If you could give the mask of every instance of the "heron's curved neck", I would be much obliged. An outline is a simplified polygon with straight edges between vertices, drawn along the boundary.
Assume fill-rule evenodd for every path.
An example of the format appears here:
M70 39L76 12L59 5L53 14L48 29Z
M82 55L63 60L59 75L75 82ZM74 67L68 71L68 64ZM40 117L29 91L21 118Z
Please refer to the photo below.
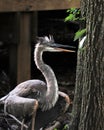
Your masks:
M56 102L58 98L58 85L56 77L53 71L50 66L46 65L43 61L42 58L43 50L42 52L41 48L37 47L35 48L34 57L35 63L37 67L42 73L44 76L46 81L47 87L46 97L48 102L53 104L53 106Z

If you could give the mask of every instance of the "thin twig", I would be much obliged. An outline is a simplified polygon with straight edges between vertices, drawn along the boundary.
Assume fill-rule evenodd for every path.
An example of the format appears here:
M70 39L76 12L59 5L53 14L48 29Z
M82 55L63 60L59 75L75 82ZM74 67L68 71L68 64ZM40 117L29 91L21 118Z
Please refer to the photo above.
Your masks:
M55 124L45 129L46 130L54 130L55 128L59 128L61 125L59 121L58 120Z
M14 130L10 125L7 119L5 118L4 118L8 126L11 130Z
M20 121L14 116L10 114L7 115L9 116L15 120L15 121L21 125L22 125L26 128L28 128L28 126L24 124Z

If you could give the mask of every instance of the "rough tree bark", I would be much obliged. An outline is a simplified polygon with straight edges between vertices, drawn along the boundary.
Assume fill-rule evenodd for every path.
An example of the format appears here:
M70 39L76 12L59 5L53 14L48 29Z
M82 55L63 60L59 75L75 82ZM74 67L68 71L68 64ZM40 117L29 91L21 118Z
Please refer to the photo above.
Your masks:
M75 95L73 104L72 115L72 119L69 125L69 126L68 130L104 130L104 0L81 0L81 7L82 15L85 15L86 17L87 38L83 48L78 50L78 58L77 67L76 78Z

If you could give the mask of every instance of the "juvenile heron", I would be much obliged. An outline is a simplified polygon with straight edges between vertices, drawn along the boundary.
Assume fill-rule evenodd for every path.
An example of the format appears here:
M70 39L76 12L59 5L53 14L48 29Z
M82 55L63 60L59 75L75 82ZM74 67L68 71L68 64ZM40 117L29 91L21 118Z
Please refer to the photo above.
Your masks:
M66 45L57 44L55 43L53 37L39 37L36 44L34 52L34 60L37 67L42 73L45 78L46 82L46 83L40 80L30 80L23 82L18 85L6 96L0 99L0 102L4 103L4 109L5 113L9 113L15 116L23 119L27 116L32 116L32 130L34 130L35 124L35 117L37 109L40 107L42 111L45 111L50 109L55 106L56 103L58 99L59 95L65 98L66 102L66 110L70 103L70 99L67 94L64 93L60 91L59 92L57 80L55 75L51 67L44 63L42 56L43 52L47 51L52 52L75 52L72 50L63 49L63 47L70 47Z

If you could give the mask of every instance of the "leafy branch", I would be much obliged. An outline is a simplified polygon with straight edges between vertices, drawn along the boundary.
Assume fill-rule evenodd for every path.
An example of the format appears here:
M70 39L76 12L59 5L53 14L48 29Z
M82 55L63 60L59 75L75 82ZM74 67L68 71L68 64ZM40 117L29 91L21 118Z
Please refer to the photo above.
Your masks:
M75 8L71 8L67 10L68 15L65 19L65 22L72 21L85 21L85 17L81 18L80 15L81 17L81 13L80 9ZM86 32L86 28L85 28L81 30L78 30L75 34L74 41L75 41L82 37Z
M81 18L80 16L81 12L80 9L75 8L71 8L67 10L68 15L65 19L65 22L70 21L78 21L81 20L79 21L85 20L85 18Z

